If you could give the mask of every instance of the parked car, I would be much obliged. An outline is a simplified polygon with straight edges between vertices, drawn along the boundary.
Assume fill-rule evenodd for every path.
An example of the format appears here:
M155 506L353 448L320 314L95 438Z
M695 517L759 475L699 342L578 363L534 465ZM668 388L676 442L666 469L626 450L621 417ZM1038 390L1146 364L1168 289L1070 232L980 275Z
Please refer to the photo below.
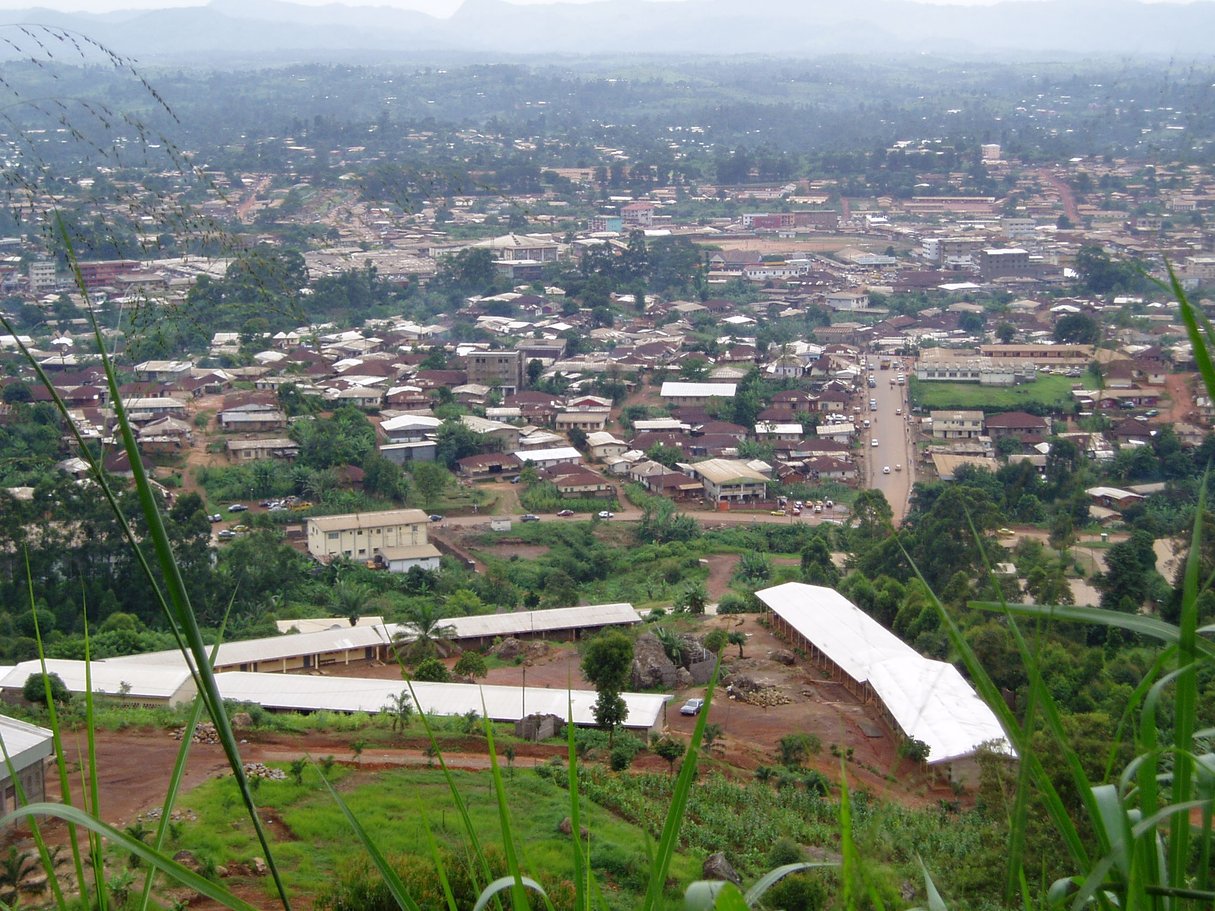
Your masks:
M614 517L614 513L607 510L602 510L597 513L597 517L600 519L610 519Z
M221 540L229 540L237 537L236 532L228 529L225 529L218 532L217 538Z
M574 511L570 509L562 509L556 513L557 516L562 517L571 517L575 515Z
M445 516L438 514L430 514L428 519L432 522L439 522L443 520Z
M705 700L701 698L689 698L680 709L681 715L697 715L704 706Z
M223 521L222 514L208 514L208 519L210 523L215 523Z
M227 511L231 513L248 511L249 507L246 505L239 503L234 503L228 507Z
M538 522L541 520L539 515L533 514L523 514L520 519L521 522Z

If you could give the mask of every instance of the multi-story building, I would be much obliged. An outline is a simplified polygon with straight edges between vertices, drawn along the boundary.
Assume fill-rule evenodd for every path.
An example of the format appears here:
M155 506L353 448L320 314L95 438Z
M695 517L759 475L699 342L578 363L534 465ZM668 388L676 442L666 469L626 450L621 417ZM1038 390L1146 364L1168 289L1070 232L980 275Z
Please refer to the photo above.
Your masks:
M982 435L984 424L984 413L980 411L931 411L930 415L932 426L932 436L937 439L965 439L976 438Z
M309 553L318 560L326 563L338 556L364 561L396 552L403 548L414 550L429 545L428 536L429 517L419 509L401 509L375 512L312 517L307 520L307 545ZM436 549L432 557L437 568L438 553Z
M997 278L1023 276L1030 274L1029 252L1023 248L1014 247L1010 248L986 248L981 251L979 262L981 278L986 282Z
M476 351L468 355L466 367L469 383L500 389L503 395L513 395L523 387L524 369L522 355L517 349L508 351Z

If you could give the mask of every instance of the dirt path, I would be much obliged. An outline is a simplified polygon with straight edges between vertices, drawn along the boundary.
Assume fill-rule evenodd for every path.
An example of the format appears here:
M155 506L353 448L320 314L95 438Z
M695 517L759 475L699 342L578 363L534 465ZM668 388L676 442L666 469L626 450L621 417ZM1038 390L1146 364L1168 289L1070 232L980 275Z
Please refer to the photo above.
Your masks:
M1192 375L1180 374L1171 374L1166 377L1166 386L1170 400L1168 412L1168 422L1172 424L1191 422L1196 417L1191 388Z
M735 569L741 558L738 554L715 554L706 558L709 565L709 575L705 585L710 602L718 602L727 592Z

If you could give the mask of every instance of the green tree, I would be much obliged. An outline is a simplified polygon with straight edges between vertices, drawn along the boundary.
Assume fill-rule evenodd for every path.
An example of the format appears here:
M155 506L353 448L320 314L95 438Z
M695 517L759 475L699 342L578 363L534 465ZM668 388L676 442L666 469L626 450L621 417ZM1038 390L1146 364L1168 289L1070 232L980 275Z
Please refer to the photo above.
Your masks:
M30 674L23 685L22 696L30 704L47 705L47 690L49 685L50 699L57 704L64 704L70 700L71 694L60 676L54 672L44 675L40 673Z
M809 757L821 751L821 741L816 735L799 732L783 735L778 742L779 751L782 764L789 768L801 768Z
M438 658L431 656L420 661L413 672L412 679L419 681L445 683L451 681L451 675L447 668Z
M581 665L584 677L595 687L598 695L593 709L597 724L609 731L609 744L613 744L615 727L627 719L627 705L620 695L630 679L634 652L632 639L620 631L606 631L587 641L584 647Z
M699 581L691 581L680 590L674 601L674 609L680 611L685 611L692 614L703 614L708 602L708 593L703 583Z
M740 630L733 630L728 635L728 643L738 646L738 656L740 660L744 657L744 647L747 641L747 635Z
M470 650L463 653L454 665L453 670L456 675L469 678L484 678L488 672L486 661L480 653Z
M686 751L686 744L669 736L662 736L654 741L651 748L654 753L669 764L669 774L673 775L675 762L681 759Z
M712 630L704 637L703 644L706 649L716 654L720 654L722 650L728 643L728 636L727 632L719 627Z
M438 504L450 482L450 476L446 469L437 463L424 462L414 464L412 473L414 489L424 508L431 511Z

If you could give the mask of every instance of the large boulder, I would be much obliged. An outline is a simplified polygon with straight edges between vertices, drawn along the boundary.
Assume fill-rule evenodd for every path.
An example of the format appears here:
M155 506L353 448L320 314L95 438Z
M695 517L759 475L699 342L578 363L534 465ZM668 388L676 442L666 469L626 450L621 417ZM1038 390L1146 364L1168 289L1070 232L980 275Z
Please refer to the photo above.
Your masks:
M652 633L646 633L638 637L634 645L634 659L632 668L631 685L636 689L673 688L677 682L677 668L669 658L659 640Z
M717 852L709 856L704 862L702 869L702 875L705 880L729 881L737 885L741 885L741 879L723 853Z

